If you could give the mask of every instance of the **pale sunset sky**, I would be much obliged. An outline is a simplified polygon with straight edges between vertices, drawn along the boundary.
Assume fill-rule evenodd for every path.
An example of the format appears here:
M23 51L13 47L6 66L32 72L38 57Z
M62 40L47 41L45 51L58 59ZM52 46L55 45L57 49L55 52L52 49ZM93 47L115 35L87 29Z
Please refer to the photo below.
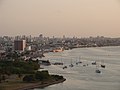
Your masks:
M24 35L31 35L35 36L41 34L41 33L46 36L61 36L65 35L69 37L75 36L78 37L98 36L116 37L120 37L120 0L0 0L0 36L9 35L7 36Z

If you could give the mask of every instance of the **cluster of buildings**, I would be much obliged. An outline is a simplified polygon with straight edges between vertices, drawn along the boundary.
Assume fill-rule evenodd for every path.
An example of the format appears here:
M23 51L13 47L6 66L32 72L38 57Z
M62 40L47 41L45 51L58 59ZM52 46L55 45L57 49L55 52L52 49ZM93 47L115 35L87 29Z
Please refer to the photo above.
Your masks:
M17 56L21 58L20 56L28 57L30 58L41 57L45 56L43 54L47 52L57 52L65 50L67 50L75 48L92 47L110 46L119 46L120 44L120 38L110 38L101 36L84 38L76 38L78 37L69 38L64 36L61 38L57 38L53 36L52 38L48 37L44 37L41 33L40 35L36 37L28 36L22 35L24 36L18 36L12 37L6 36L0 37L0 59L4 57L8 57L7 59L11 57L9 56L15 56L14 54L18 53L17 54ZM12 52L12 55L11 54Z

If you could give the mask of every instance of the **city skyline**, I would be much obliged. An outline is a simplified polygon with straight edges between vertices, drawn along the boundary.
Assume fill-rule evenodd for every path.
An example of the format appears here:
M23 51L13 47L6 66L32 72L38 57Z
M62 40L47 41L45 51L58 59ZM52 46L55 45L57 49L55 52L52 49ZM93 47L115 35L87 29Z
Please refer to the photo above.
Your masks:
M0 0L0 36L4 36L6 35L10 36L23 35L30 35L37 36L42 33L42 34L46 36L53 37L51 36L61 37L64 35L67 37L74 37L72 36L79 37L99 36L115 37L119 37L120 29L119 22L120 24L120 2L117 0L68 0Z

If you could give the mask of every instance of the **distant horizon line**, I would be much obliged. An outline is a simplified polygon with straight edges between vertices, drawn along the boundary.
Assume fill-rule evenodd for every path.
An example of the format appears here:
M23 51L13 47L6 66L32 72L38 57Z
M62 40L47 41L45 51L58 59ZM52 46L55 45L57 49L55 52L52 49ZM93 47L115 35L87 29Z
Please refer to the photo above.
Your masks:
M48 37L61 38L65 37L66 38L87 38L94 37L92 38L96 37L100 37L111 38L120 38L120 37L116 36L117 37L111 36L106 36L102 35L90 36L74 36L76 35L72 36L68 36L66 35L56 36L58 35L54 36L56 35L50 36L48 36L43 34L35 35L26 35L22 34L24 35L21 34L19 35L0 35L0 37L6 37L4 36L13 37L19 36L21 37L25 36L26 37L32 36L30 37L40 37L38 36L43 35L43 38L44 37Z

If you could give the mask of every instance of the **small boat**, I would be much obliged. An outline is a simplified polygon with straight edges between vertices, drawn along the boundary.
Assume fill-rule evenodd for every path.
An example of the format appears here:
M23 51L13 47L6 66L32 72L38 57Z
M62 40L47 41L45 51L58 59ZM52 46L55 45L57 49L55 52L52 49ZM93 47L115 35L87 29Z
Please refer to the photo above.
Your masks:
M91 65L96 65L96 61L95 61L91 63L93 64Z
M67 69L67 66L65 65L65 61L64 64L63 69Z
M97 73L101 73L101 71L99 69L99 65L96 65L96 69L95 72Z
M83 66L86 67L85 63Z
M106 68L104 67L106 66L101 64L101 67L104 68Z
M78 62L76 62L76 65L78 65Z
M82 63L80 60L78 63Z
M71 64L70 63L69 67L73 67L75 65Z
M54 65L63 65L64 63L63 64L62 59L61 57L61 62L56 62L52 64Z
M69 67L73 67L74 65L72 63L72 59L71 61L71 65L70 63Z
M102 60L103 64L100 65L102 66L100 67L105 68L104 61L103 62Z
M64 66L63 69L66 69L67 67L68 66Z
M79 61L75 63L77 64L76 65L80 64L81 63L83 62L81 60L80 62L80 57L79 57Z
M100 73L102 72L98 69L94 72L99 73Z
M50 61L48 60L39 60L39 64L42 65L48 66L51 65Z
M61 62L57 62L53 63L53 65L63 65L63 63Z

